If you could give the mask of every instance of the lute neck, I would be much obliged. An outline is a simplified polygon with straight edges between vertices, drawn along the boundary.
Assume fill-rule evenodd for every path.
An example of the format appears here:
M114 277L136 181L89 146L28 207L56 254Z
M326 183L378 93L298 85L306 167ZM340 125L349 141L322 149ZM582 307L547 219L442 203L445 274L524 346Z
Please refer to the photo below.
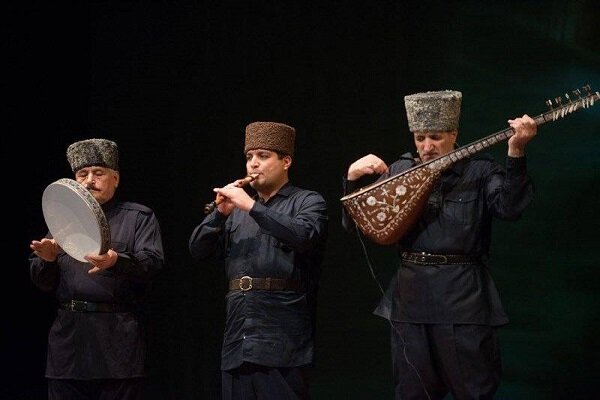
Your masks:
M507 128L469 144L458 148L450 152L445 155L425 163L422 165L435 170L443 170L449 167L454 163L462 159L475 154L497 143L505 140L511 137L515 133L511 128ZM552 122L564 117L582 108L588 108L594 105L594 102L600 99L600 92L595 92L579 98L576 100L570 100L565 104L560 104L549 111L541 114L533 118L537 125L539 126L547 122Z

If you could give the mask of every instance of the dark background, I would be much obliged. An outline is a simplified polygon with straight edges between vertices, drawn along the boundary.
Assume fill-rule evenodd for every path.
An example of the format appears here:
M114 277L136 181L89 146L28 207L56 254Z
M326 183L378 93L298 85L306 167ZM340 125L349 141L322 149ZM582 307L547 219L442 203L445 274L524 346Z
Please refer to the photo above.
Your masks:
M372 1L368 2L266 1L47 2L30 1L4 2L4 89L7 126L2 135L4 198L8 203L3 270L2 376L1 399L42 399L45 395L44 371L47 333L55 312L54 298L35 289L28 277L29 242L46 234L40 199L45 186L59 178L72 176L65 158L66 147L75 140L101 136L118 142L121 154L121 197L153 207L162 226L168 265L153 285L148 316L149 359L147 363L149 399L219 399L219 354L224 312L225 277L218 267L191 261L187 248L188 235L203 217L202 206L213 199L212 188L244 176L243 139L245 124L260 119L286 122L297 128L296 158L290 176L297 185L322 192L329 204L330 236L319 298L317 363L312 388L314 399L390 399L393 390L386 321L372 315L380 291L370 275L358 239L341 230L341 176L353 160L372 151L391 164L400 153L413 148L406 124L403 96L417 91L455 89L464 92L459 143L465 144L505 128L509 117L546 112L545 101L587 84L600 91L600 32L597 8L593 0L476 2L472 1ZM536 198L519 222L497 222L494 228L493 272L511 323L501 330L504 375L497 399L588 399L598 391L599 278L598 265L600 107L595 107L543 126L527 150L529 170L537 189ZM385 286L397 260L392 247L367 246L379 279ZM506 143L490 150L503 163Z

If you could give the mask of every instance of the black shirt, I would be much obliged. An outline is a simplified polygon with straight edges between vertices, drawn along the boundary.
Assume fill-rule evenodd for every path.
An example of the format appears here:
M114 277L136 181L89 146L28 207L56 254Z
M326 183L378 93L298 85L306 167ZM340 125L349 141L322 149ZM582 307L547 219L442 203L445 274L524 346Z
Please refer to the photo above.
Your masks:
M317 289L327 234L327 213L325 200L317 192L300 189L288 183L264 204L257 200L249 213L236 209L227 217L215 210L193 231L189 243L190 252L195 258L202 259L216 257L224 259L227 277L231 280L244 276L289 279L302 282L307 292L251 290L246 292L230 291L227 295L226 325L222 351L222 370L229 370L248 362L271 367L293 367L313 363L316 301Z
M30 272L33 283L44 291L54 291L59 302L74 300L105 303L121 303L139 306L143 304L148 283L162 267L164 261L162 239L158 222L152 210L139 204L128 202L118 202L114 199L102 205L111 233L111 248L118 253L118 261L113 267L94 274L87 274L92 265L77 260L62 251L55 262L49 263L32 254L30 258ZM76 312L59 309L49 334L46 376L50 378L71 379L119 379L144 376L145 346L140 316L132 312L114 313Z
M504 168L490 158L484 156L460 160L444 171L423 212L415 225L396 245L400 255L403 251L434 254L457 254L480 255L484 261L488 258L491 238L492 219L517 220L533 197L533 186L526 173L526 159L508 157ZM508 322L497 291L486 263L458 265L420 265L402 261L375 313L383 317L397 321L417 323L439 323L501 325ZM409 152L390 166L390 174L383 175L380 179L395 175L416 165L415 159ZM345 180L345 194L353 191L355 182ZM344 212L344 225L349 229L353 226L350 216Z

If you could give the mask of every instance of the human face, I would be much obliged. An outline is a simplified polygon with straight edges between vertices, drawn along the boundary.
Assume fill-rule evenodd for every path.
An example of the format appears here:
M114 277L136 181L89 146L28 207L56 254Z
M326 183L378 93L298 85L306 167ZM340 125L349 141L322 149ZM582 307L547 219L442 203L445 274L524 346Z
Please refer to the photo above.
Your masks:
M261 194L271 195L284 185L288 180L288 169L292 161L290 156L288 155L282 157L277 153L273 151L264 149L249 150L246 154L246 167L248 175L256 175L255 180L249 184Z
M83 168L75 172L75 179L89 190L98 203L103 204L112 199L119 184L119 175L118 171L103 167L95 166L92 166Z
M417 151L422 161L425 162L444 155L453 150L456 142L457 130L451 131L443 131L421 132L414 132L414 140Z

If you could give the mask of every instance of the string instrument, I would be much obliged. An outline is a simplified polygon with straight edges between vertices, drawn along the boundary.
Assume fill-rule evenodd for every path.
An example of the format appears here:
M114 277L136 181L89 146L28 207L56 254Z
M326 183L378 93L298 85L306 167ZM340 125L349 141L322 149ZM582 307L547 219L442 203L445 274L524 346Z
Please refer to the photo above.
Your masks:
M207 214L211 213L219 204L225 200L226 199L222 196L217 196L215 200L210 203L204 205L204 213ZM252 174L254 175L249 175L237 182L238 183L234 186L240 187L244 187L245 186L256 179L257 175Z
M420 216L437 180L444 170L456 162L511 137L514 133L511 127L503 130L456 149L438 158L425 162L393 176L366 186L341 198L342 204L364 235L374 242L383 245L394 244L408 232ZM582 88L584 92L583 96L579 89L572 91L573 99L566 93L564 103L561 97L545 101L550 110L533 118L538 126L544 123L558 120L580 109L590 108L600 97L599 91L592 93L590 86L586 85Z

